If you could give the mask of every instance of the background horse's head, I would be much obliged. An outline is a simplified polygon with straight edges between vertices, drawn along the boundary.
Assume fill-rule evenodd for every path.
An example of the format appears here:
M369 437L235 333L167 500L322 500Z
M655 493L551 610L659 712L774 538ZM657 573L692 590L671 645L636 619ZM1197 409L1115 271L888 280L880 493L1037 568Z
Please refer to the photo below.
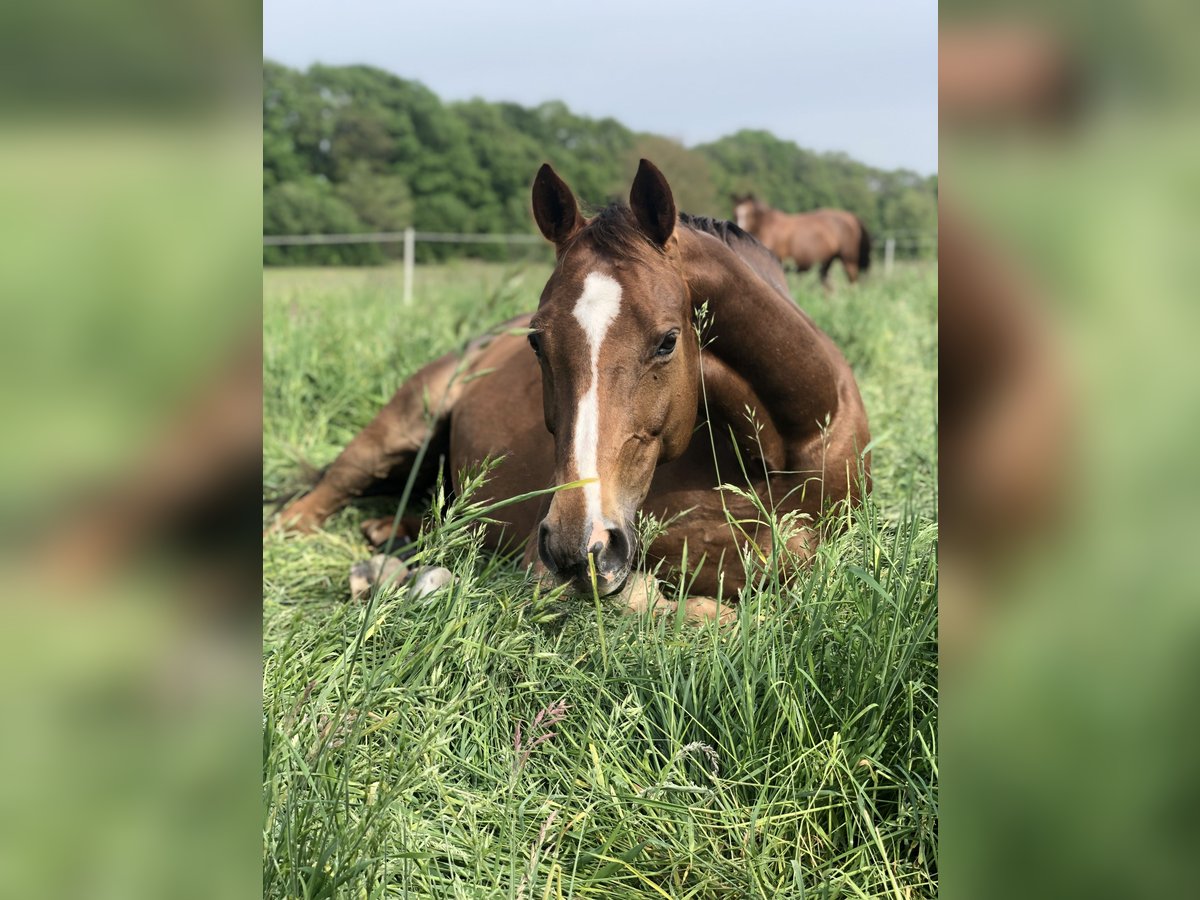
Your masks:
M629 208L613 205L585 222L570 189L547 164L540 169L533 187L533 210L540 230L556 246L557 264L542 293L528 339L542 369L545 424L556 440L555 484L589 480L583 487L557 491L538 531L538 551L543 564L560 583L572 582L579 591L591 592L589 554L594 558L596 585L602 596L620 590L636 556L634 518L648 491L656 466L680 455L688 445L696 419L699 384L699 343L692 324L692 302L683 277L676 234L677 214L670 187L657 167L642 159L631 190Z
M737 225L744 230L754 234L759 222L760 216L765 210L765 206L758 201L754 194L750 193L742 195L731 195L734 209L734 218Z

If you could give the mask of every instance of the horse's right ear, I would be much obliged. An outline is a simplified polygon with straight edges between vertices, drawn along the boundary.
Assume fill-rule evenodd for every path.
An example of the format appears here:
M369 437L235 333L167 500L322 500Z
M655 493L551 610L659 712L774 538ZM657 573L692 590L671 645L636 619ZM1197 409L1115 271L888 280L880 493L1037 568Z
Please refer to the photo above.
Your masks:
M532 190L532 205L535 219L542 234L557 246L561 245L578 231L584 224L574 197L570 189L549 164L543 164L537 173Z

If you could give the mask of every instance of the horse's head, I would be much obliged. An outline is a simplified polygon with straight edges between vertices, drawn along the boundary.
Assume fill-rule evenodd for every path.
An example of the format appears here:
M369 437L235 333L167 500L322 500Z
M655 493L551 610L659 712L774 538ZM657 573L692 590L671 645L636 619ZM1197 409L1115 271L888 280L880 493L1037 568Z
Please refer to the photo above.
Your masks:
M745 231L752 233L756 230L763 207L752 193L741 195L731 195L734 209L734 215L736 224Z
M629 207L612 206L585 222L570 189L548 165L541 167L533 186L533 210L540 230L556 246L557 262L530 325L529 342L542 367L545 424L556 440L555 484L586 480L584 486L556 492L538 533L538 551L543 564L560 583L572 582L578 591L591 592L589 553L594 559L597 589L602 596L621 590L635 556L635 515L647 495L656 466L680 455L688 445L696 419L699 378L699 343L692 325L692 305L679 260L676 210L669 184L655 166L642 159L631 190Z

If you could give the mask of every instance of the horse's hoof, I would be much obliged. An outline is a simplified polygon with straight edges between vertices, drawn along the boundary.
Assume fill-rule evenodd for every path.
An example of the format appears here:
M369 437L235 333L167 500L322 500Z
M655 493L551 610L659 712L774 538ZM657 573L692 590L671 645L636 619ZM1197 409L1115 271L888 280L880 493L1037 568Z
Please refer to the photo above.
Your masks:
M715 599L704 597L688 598L685 614L685 620L694 624L702 624L715 622L722 626L729 626L737 621L737 613L736 608L727 604L719 604Z
M349 578L352 600L358 600L374 587L389 584L401 584L408 574L408 568L400 559L382 554L378 554L367 560L354 564L351 568Z
M628 581L617 596L622 605L622 611L629 614L638 614L650 609L658 613L673 610L675 605L664 600L658 587L657 580L652 576L635 572L630 575Z
M274 517L274 519L263 534L278 533L285 533L310 534L319 529L323 519L315 515L301 499L289 505Z
M655 615L670 615L676 613L678 604L663 597L655 578L648 575L633 574L618 596L623 603L623 611L630 614L639 614L649 610ZM723 626L736 622L737 614L735 608L706 597L691 597L684 601L684 621L693 624L702 624L714 621Z
M421 600L453 582L456 578L449 570L443 567L423 567L412 572L407 580L410 597L414 600Z
M380 547L391 541L396 544L405 543L408 539L402 526L396 526L394 517L383 517L370 519L363 521L360 527L363 535L372 546Z

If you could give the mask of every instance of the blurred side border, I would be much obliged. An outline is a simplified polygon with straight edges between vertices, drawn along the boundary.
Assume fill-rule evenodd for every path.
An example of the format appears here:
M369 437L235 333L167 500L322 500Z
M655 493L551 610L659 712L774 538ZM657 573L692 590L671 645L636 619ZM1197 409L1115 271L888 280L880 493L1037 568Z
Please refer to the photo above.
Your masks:
M1194 510L1200 488L1190 456L1197 426L1197 259L1197 63L1188 45L1200 22L1194 4L1057 4L942 3L940 63L940 380L942 688L940 861L943 886L954 897L1160 897L1188 893L1197 830L1193 813L1200 739L1194 715L1200 619L1189 550L1197 538Z
M255 889L261 879L261 648L258 603L261 563L254 485L261 484L261 10L227 0L6 5L0 13L0 106L5 124L0 150L0 381L6 435L0 455L0 565L7 588L0 632L0 712L7 728L0 763L9 774L0 787L0 878L18 896L236 896Z

